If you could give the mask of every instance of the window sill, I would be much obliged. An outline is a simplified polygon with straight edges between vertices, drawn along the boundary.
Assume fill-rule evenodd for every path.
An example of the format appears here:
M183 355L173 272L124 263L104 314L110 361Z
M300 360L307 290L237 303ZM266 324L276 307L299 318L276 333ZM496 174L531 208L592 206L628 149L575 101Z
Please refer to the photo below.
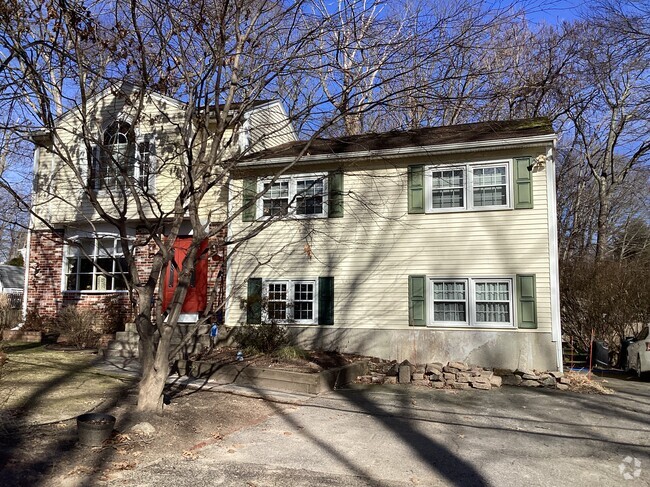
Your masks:
M272 217L274 216L258 216L255 221L266 221L270 220L281 221L304 220L313 219L327 219L329 215L325 214L303 215L298 215L290 214L288 215Z
M499 206L493 206L491 207L484 207L467 209L461 208L437 209L431 209L425 210L425 214L437 214L460 213L471 213L478 212L497 211L501 211L512 210L513 208L509 206L505 207Z
M128 290L62 290L62 294L93 294L97 295L108 294L115 294L117 293L124 294L128 293Z
M448 324L443 325L441 324L428 324L426 327L430 329L447 330L473 330L477 331L481 330L486 331L501 330L505 331L512 330L517 330L517 327L511 324L495 325L468 325L464 324L460 325Z
M318 325L318 323L314 321L294 320L292 321L275 321L274 323L279 325L288 326L296 325L299 326L313 326ZM267 325L272 323L269 322L262 322L264 323L261 323Z

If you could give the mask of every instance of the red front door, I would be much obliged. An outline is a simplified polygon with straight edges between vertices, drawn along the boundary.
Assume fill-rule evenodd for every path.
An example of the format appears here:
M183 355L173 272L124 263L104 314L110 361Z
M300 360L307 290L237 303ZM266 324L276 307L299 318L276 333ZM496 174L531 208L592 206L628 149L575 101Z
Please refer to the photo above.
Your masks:
M182 312L187 313L194 313L204 311L207 301L207 284L208 264L207 251L208 242L206 239L201 245L198 252L194 270L192 274L189 287L182 308ZM178 283L178 277L181 270L183 261L192 242L192 237L177 237L173 247L173 259L167 267L165 271L164 280L163 303L163 309L166 309L171 302Z

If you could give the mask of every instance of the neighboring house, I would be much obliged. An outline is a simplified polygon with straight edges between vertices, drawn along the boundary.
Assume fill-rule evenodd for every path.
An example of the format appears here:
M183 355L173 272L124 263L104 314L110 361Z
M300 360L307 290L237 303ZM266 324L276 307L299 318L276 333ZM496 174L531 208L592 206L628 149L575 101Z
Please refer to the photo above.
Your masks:
M0 293L10 294L23 293L25 268L21 267L9 265L0 265Z
M46 316L54 316L65 306L72 305L99 310L116 302L130 312L131 306L121 273L125 266L118 232L99 215L82 189L82 183L89 184L94 197L118 220L124 219L129 245L133 245L136 262L144 277L157 246L148 242L149 235L143 228L143 219L158 219L162 222L174 216L173 198L179 192L178 171L184 160L175 128L186 123L184 106L180 101L150 92L136 123L137 88L126 83L103 91L78 109L69 111L57 120L55 131L33 133L35 173L33 211L27 245L28 284L24 307ZM230 127L227 136L234 150L254 151L297 139L280 102L274 101L259 101L252 104L240 125ZM199 258L180 321L194 321L206 305L207 293L223 275L223 253L210 258ZM178 271L191 241L191 228L188 219L175 243L173 263L165 271L164 306L174 292L178 279ZM216 188L203 199L207 206L203 217L209 224L219 224L227 209L227 195L222 188ZM138 192L152 195L156 203L137 210L124 190L124 174L117 172L114 160L128 165L128 178ZM77 162L74 168L63 162L53 149L54 145L70 159ZM209 133L213 126L208 126L203 133Z
M8 265L0 265L0 294L4 294L8 296L8 302L12 309L20 309L23 293L25 278L25 270L23 267Z
M231 190L243 196L244 215L230 230L235 237L273 217L282 219L265 232L243 244L229 265L227 324L271 322L286 323L300 344L420 363L455 360L495 367L553 369L562 368L557 249L554 155L556 137L548 119L480 123L302 142L292 142L263 152L242 163ZM275 172L301 154L305 154L288 172L274 179Z

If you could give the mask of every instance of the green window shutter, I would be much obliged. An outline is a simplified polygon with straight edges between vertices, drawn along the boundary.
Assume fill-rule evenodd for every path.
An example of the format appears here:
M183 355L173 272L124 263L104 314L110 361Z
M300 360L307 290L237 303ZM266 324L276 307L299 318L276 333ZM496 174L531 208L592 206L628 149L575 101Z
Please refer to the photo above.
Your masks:
M409 276L409 284L408 288L409 294L409 326L426 326L426 276Z
M518 327L528 329L537 329L536 303L536 282L535 275L517 275L517 303Z
M408 213L425 213L424 202L424 165L408 166Z
M248 281L247 310L247 324L257 324L261 323L262 307L262 278L250 278Z
M533 175L529 168L531 164L531 157L515 158L514 177L515 175L514 194L514 209L528 209L533 208L533 196L532 179Z
M256 178L244 178L243 183L243 207L242 220L245 222L251 222L256 220L256 210L255 197L257 193L257 182Z
M318 324L323 325L334 325L334 277L319 277L318 290Z
M328 216L331 218L342 218L344 215L344 175L342 171L328 173L328 189L329 193L328 198Z

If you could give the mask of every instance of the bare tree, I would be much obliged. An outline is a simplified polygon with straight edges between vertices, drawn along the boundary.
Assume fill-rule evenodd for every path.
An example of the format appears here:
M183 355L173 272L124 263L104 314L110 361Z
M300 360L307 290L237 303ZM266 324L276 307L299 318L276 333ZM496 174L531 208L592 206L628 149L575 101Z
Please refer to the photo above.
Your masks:
M260 98L281 98L288 79L307 79L313 69L327 70L328 64L320 37L324 26L346 19L377 19L372 6L344 3L336 14L312 8L305 2L260 2L244 0L214 4L206 1L178 3L166 0L117 3L116 5L47 2L43 8L40 3L23 2L5 16L0 48L5 55L1 77L25 116L23 125L14 124L15 133L35 141L52 162L47 166L41 164L35 178L36 190L32 210L35 223L53 228L53 208L70 216L78 224L93 230L101 245L100 223L108 224L118 236L120 275L132 301L143 369L138 406L143 411L160 411L163 390L171 362L183 345L171 346L197 261L204 258L229 259L240 243L266 229L275 219L260 221L245 235L225 236L229 223L242 215L243 208L230 208L229 199L238 197L226 191L231 173L239 169L239 162L271 139L285 140L292 134L290 126L276 123L265 126L266 138L244 140L247 115ZM335 100L348 100L310 127L314 137L348 117L354 122L379 99L366 97L370 71L365 68L347 72L344 85L323 87L317 98L298 97L303 106L295 106L298 125ZM183 233L192 239L180 264L175 291L168 303L162 299L162 279L174 258L175 244ZM210 321L224 304L217 279L193 330ZM155 163L134 169L134 153L140 156L152 148L134 132L134 127L147 127L155 139ZM345 48L374 28L369 21L358 25L359 32L346 32ZM66 239L67 244L86 259L91 255L78 241ZM115 110L124 115L107 128L100 121ZM276 178L291 168L301 156L277 170ZM153 187L151 176L168 181L165 187ZM150 256L146 266L140 265L137 256L144 251ZM112 272L95 261L98 272L110 277ZM392 52L390 44L397 34L382 46L385 56ZM133 239L133 222L138 222L137 236ZM206 240L219 243L205 247Z

